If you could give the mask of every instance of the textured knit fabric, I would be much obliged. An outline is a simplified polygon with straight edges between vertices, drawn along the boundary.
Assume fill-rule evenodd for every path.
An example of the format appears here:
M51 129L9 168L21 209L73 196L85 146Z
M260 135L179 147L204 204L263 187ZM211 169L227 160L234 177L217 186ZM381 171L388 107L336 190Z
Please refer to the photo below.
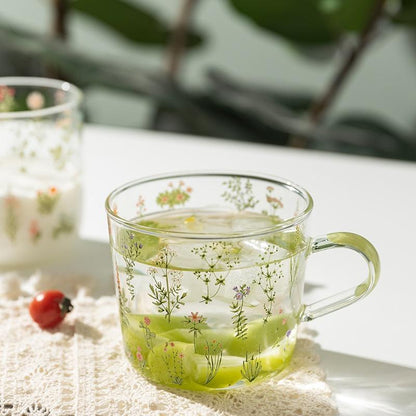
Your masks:
M0 415L44 415L59 416L80 415L84 416L101 415L154 415L158 416L183 415L231 415L328 416L337 414L337 408L325 379L325 373L319 365L319 355L315 344L305 330L301 330L292 361L283 378L277 378L248 387L231 391L215 393L202 393L165 389L150 383L132 369L123 352L115 297L93 298L92 280L82 276L72 276L55 282L53 277L38 273L26 280L15 274L0 275L0 324L1 328L0 349L1 370L0 377ZM28 306L33 295L38 291L49 288L56 288L73 297L74 309L58 327L49 331L42 330L32 321L28 312Z

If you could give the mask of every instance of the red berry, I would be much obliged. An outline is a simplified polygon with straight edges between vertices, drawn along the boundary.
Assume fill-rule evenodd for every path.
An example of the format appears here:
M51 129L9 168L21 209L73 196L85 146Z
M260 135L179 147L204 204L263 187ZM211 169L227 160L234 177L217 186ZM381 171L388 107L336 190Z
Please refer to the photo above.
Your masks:
M58 325L73 308L70 299L66 298L63 293L57 290L50 290L41 292L34 297L29 306L29 311L32 318L43 329L53 328Z

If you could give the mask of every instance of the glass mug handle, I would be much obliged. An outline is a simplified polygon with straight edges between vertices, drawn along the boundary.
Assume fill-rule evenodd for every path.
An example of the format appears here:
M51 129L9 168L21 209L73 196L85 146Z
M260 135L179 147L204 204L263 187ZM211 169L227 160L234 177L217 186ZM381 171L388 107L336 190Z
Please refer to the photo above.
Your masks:
M367 279L357 286L338 293L334 295L305 306L301 316L301 321L309 321L349 305L370 293L374 288L378 280L380 271L380 263L378 253L372 244L367 240L361 236L353 233L343 232L337 232L315 238L312 242L311 247L311 253L314 253L333 248L348 248L357 252L363 256L367 262L369 272Z

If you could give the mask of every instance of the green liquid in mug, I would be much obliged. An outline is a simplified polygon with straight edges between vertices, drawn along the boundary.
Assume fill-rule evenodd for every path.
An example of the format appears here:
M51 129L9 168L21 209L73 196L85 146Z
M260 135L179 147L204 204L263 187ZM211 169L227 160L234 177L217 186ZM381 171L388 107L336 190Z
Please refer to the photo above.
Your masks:
M227 389L258 381L269 375L278 373L286 367L292 355L296 339L297 320L303 284L304 243L300 231L282 232L265 239L255 239L216 241L169 239L123 230L119 230L116 257L121 325L126 353L133 366L153 381L166 385L192 390L210 390ZM274 217L244 212L192 212L184 211L150 216L140 223L164 230L194 233L228 233L242 229L253 231L273 225L278 220Z

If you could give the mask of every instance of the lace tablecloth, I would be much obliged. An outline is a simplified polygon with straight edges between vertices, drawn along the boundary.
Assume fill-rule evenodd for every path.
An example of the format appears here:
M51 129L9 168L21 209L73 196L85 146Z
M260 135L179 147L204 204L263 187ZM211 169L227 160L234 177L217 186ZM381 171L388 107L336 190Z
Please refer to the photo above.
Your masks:
M154 415L159 416L182 415L235 415L324 416L337 414L337 409L329 387L325 381L325 373L319 365L319 356L315 342L302 331L290 366L284 379L275 379L242 389L217 393L201 393L164 389L149 383L131 368L123 353L115 297L92 298L90 291L90 281L85 276L68 276L56 282L53 277L37 273L27 280L13 274L0 275L0 326L1 330L0 351L1 369L0 380L0 415L51 415L56 416L91 415ZM60 326L51 331L42 331L31 319L28 313L28 305L34 293L40 290L56 288L73 297L74 309Z

